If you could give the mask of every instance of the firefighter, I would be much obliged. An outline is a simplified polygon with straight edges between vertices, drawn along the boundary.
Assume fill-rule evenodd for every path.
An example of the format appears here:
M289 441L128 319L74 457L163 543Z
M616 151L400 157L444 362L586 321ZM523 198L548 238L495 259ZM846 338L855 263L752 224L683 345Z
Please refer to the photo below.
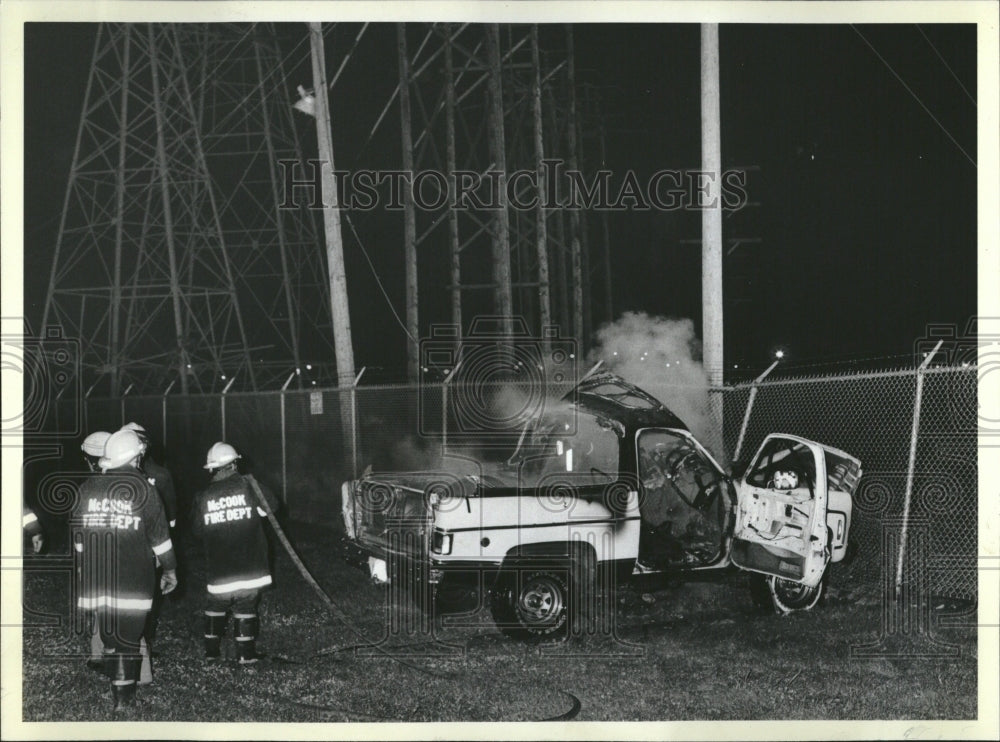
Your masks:
M133 421L123 426L122 430L132 430L137 434L144 447L144 451L139 468L152 480L163 503L164 509L171 529L175 528L177 516L177 498L173 478L169 470L155 461L149 451L150 440L145 428L140 424Z
M100 473L99 461L104 455L106 443L111 434L106 431L97 431L88 435L81 444L84 462L91 473ZM105 648L100 633L95 613L92 617L91 638L91 653L87 665L90 669L100 673L105 673L106 667L104 660Z
M175 558L163 506L153 486L137 468L144 448L135 432L122 430L110 436L99 464L104 476L90 478L82 484L73 516L75 550L79 553L81 582L78 604L81 609L96 611L102 639L106 648L105 659L110 677L115 711L133 705L140 668L140 644L156 586L154 562L158 559L164 569L159 587L165 595L177 586Z
M111 434L105 431L97 431L87 436L81 444L81 449L85 463L89 471L95 473L100 472L99 462L104 453L106 443Z
M134 431L143 445L143 453L138 467L155 487L163 505L171 533L172 541L180 541L174 532L177 516L177 501L173 478L169 470L155 461L149 452L150 440L145 428L139 423L129 422L121 429ZM142 642L142 662L139 685L152 683L151 647L156 635L162 602L162 594L156 593L153 608L149 613L148 619ZM159 563L157 564L157 577L161 575Z
M32 509L22 505L22 527L24 535L30 539L32 551L36 554L40 554L44 546L44 535L39 521Z
M204 468L212 473L212 483L195 498L193 510L193 531L203 540L206 562L206 599L204 641L205 657L211 661L221 656L221 644L227 624L227 614L231 612L234 622L237 658L240 664L252 664L262 657L255 648L260 626L258 610L261 590L271 585L266 536L262 523L267 513L260 505L247 481L238 471L236 461L242 457L228 443L216 442L208 452ZM279 503L264 489L268 507L274 512Z

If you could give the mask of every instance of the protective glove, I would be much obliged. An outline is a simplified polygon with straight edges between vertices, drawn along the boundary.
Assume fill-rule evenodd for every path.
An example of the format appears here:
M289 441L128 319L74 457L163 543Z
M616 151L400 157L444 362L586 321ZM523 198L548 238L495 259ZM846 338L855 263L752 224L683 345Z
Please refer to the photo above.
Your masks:
M165 595L173 591L177 587L178 583L177 575L175 570L165 570L161 576L160 585L161 592Z

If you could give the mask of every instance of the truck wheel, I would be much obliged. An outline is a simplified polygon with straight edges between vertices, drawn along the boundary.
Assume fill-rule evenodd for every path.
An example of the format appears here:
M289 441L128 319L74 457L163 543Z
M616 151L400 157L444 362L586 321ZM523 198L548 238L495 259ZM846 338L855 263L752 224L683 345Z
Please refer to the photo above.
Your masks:
M796 582L776 577L753 574L751 578L751 597L757 607L766 611L786 614L795 611L808 610L820 603L825 593L826 574L816 587L808 587Z
M504 633L517 638L561 638L566 635L569 614L570 596L568 570L552 569L532 569L520 571L509 571L501 575L491 595L491 612L498 627Z

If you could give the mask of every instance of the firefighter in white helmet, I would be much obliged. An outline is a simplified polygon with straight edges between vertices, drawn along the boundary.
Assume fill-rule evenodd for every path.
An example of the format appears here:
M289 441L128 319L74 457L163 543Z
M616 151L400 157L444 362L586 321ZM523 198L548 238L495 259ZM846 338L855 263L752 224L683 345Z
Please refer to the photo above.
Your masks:
M112 434L106 431L97 431L88 435L81 444L81 450L85 464L91 473L100 473L99 461L104 455L106 443ZM95 613L92 617L91 638L91 654L86 666L99 673L105 673L108 668L104 660L105 649L99 628Z
M176 491L172 475L168 469L157 462L149 452L150 439L146 430L141 424L134 422L129 422L121 430L132 430L137 434L144 446L144 451L139 467L154 484L163 504L170 528L175 528L178 509Z
M134 431L118 431L108 438L99 466L105 475L89 478L82 484L72 518L74 547L80 560L80 583L78 605L82 609L96 611L103 642L111 652L105 655L108 664L115 710L134 704L140 665L140 643L155 589L154 559L158 559L165 569L159 585L165 594L176 588L176 562L162 504L154 488L137 468L144 447Z
M234 621L237 660L241 664L252 664L260 658L255 645L259 632L259 618L258 609L261 590L273 584L269 568L266 535L262 524L266 514L246 479L238 471L236 461L241 458L232 446L218 441L209 450L204 468L212 472L212 483L195 498L193 510L193 531L203 539L206 562L206 592L204 646L206 659L220 658L222 640L230 612ZM270 492L262 488L268 506L273 513L279 504Z
M88 435L81 444L81 449L84 460L90 472L100 472L99 461L103 456L106 443L111 434L105 431L98 431Z
M136 433L143 445L143 451L138 467L155 487L163 505L170 529L172 539L175 543L175 555L180 541L174 532L178 509L176 492L172 475L168 469L156 462L150 453L150 439L145 427L136 422L129 422L120 430L130 430ZM154 595L153 609L149 612L142 644L142 664L139 684L143 686L152 682L151 647L155 639L162 602L162 594L158 592ZM158 577L160 572L158 563Z

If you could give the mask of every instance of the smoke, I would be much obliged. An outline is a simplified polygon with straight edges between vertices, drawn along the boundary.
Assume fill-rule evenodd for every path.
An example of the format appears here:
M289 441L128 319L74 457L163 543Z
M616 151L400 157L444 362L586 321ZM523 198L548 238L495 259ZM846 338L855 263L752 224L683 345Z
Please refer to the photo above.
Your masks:
M721 445L722 433L712 421L709 404L709 380L701 362L701 345L695 333L693 322L687 318L675 319L651 316L642 312L627 312L617 320L600 327L596 334L596 343L588 358L590 364L604 360L602 369L615 373L656 397L689 427L692 433L724 465L725 455Z

